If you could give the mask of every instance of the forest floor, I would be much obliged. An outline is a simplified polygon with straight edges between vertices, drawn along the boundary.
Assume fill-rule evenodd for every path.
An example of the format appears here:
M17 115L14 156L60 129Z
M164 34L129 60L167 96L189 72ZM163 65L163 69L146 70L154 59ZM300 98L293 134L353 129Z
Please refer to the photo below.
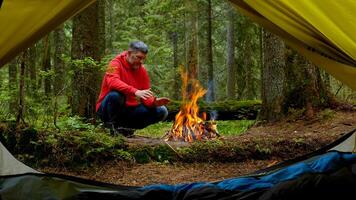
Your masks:
M134 186L142 186L152 184L173 184L193 182L211 182L244 175L270 166L282 161L281 157L272 155L268 158L262 160L248 159L238 162L204 162L188 163L184 162L166 163L152 162L144 164L132 163L133 162L114 161L103 164L79 169L75 169L47 167L36 169L43 172L62 174L80 177L109 183ZM342 135L351 131L356 128L356 111L329 111L333 113L326 113L320 114L312 120L301 119L290 117L280 122L269 124L260 124L252 127L242 135L223 139L228 140L246 142L254 138L262 138L267 141L270 138L282 138L286 139L300 137L311 138L305 142L318 148L331 142ZM293 149L297 155L302 155L310 152L305 152L301 149ZM277 143L281 145L287 145L284 143Z

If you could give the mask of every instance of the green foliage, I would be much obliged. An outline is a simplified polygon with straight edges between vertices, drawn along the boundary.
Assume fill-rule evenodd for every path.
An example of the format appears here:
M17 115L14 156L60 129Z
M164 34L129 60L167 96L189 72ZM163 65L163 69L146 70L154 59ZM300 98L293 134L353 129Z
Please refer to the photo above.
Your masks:
M320 118L323 120L327 120L332 119L335 115L335 111L334 111L330 109L325 109L319 113Z
M47 157L54 164L60 162L63 164L93 163L104 161L110 159L114 159L131 160L131 156L121 150L126 147L125 146L123 138L119 136L113 137L105 133L101 132L79 131L67 131L59 133L42 133L41 138L37 143L42 149L50 152L52 154L46 155L40 155L46 152L39 152L39 157Z
M150 157L151 152L151 148L147 146L143 146L145 147L135 148L137 149L132 149L130 150L130 154L132 154L135 159L136 162L139 163L147 163L151 161L151 155Z
M143 129L138 130L134 133L137 135L146 136L156 138L160 138L164 136L167 131L169 131L172 125L172 123L170 122L158 122L160 123L153 124Z
M156 147L155 147L153 151L153 155L154 159L155 160L159 162L163 162L174 161L176 160L176 156L175 152L166 145L161 145Z
M195 142L190 146L189 147L185 147L177 148L177 151L185 161L190 162L197 162L202 161L207 162L215 160L223 160L226 158L221 157L221 159L218 158L214 155L218 154L222 155L225 153L226 149L230 149L227 144L219 140L210 140L212 141L207 141Z
M255 146L256 152L257 152L263 155L267 155L272 153L272 150L270 148L259 145L261 144L256 144Z
M128 152L122 149L115 149L113 152L114 156L123 160L130 161L134 161L134 157Z
M303 115L305 111L305 109L298 109L292 108L288 108L288 119L293 121L294 120L301 119L299 118L303 117Z
M45 70L47 71L41 70L39 70L39 74L38 75L42 78L46 78L53 79L55 75L55 71L52 69L50 70Z
M1 87L0 99L0 120L2 121L11 119L12 113L9 112L9 104L11 97L9 94L8 90L2 89Z
M218 130L221 135L226 136L236 136L241 134L248 130L249 128L255 124L255 121L253 120L238 120L234 121L218 121Z
M145 145L147 146L140 146L134 147L128 150L134 159L136 163L147 163L152 161L163 162L177 161L177 156L175 152L169 147L167 145L149 146Z
M57 126L62 130L68 131L69 130L86 130L90 132L93 132L95 128L95 127L93 124L84 122L85 119L78 116L71 116L67 117L63 117L57 122Z

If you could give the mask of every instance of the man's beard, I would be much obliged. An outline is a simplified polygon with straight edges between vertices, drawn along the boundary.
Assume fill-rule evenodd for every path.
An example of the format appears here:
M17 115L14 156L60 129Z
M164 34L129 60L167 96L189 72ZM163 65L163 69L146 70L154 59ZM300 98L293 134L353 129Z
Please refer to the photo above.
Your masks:
M130 66L134 69L138 69L141 65L142 64L133 64Z

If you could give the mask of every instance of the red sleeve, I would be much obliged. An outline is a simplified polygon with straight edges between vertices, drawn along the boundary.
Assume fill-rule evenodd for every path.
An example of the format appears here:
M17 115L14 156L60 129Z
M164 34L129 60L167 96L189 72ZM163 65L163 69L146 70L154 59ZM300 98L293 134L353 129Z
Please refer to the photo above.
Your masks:
M132 86L127 84L120 79L120 77L119 72L120 74L119 68L120 64L114 62L114 60L113 60L107 70L105 75L106 77L106 81L107 85L109 88L109 90L115 90L121 92L125 94L130 94L134 95L137 90L137 89Z
M150 80L147 72L143 66L142 68L142 86L143 88L141 89L150 89ZM156 97L154 96L151 97L145 100L143 99L141 99L141 101L145 106L150 107L154 107Z

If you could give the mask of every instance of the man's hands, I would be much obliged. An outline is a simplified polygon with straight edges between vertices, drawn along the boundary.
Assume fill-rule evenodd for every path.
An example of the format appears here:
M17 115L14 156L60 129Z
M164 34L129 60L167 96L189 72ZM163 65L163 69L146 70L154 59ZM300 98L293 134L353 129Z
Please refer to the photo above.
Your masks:
M135 96L139 98L141 98L145 100L153 96L153 92L149 89L145 89L147 90L138 90L135 92Z
M145 89L147 90L137 90L135 93L136 97L137 97L141 99L146 100L154 96L153 92L149 89ZM170 101L170 99L166 97L162 97L160 98L156 98L154 102L155 107L156 106L160 106L168 104Z
M160 98L156 98L155 102L155 106L160 106L168 104L170 101L170 99L166 97L162 97Z

